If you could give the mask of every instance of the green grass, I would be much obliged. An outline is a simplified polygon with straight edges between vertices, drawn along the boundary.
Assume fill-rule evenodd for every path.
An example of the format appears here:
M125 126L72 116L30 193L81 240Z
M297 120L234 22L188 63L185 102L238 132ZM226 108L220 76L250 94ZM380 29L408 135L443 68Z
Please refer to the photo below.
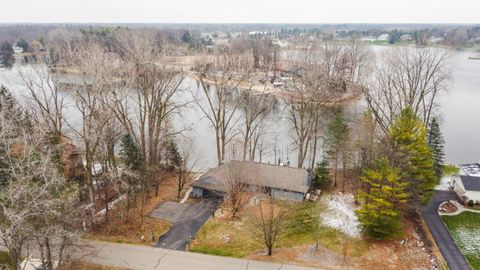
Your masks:
M455 242L463 254L474 270L480 270L480 214L471 212L465 212L455 216L442 216L443 220L448 228Z
M236 220L226 220L217 218L209 220L206 224L205 223L195 237L195 242L190 249L190 251L195 252L214 255L240 258L248 256L252 252L263 247L248 236L248 232L245 227L246 218L240 218ZM220 237L227 236L231 239L228 242L222 241Z
M8 252L2 251L0 251L0 265L7 265L8 267L12 267L12 265Z
M347 240L349 244L349 256L361 256L368 248L368 244L365 240L351 238L334 229L318 225L318 220L313 219L315 209L315 204L311 203L296 204L282 204L287 210L287 214L285 218L287 221L286 227L281 237L276 244L274 248L285 248L308 244L315 244L318 238L319 244L335 252L342 253L342 241ZM209 220L200 230L195 237L195 242L189 250L193 252L215 255L241 258L245 257L256 251L265 249L264 245L252 239L248 225L248 215L243 215L235 220L227 220L218 218ZM226 242L220 239L226 235L230 236L230 241Z

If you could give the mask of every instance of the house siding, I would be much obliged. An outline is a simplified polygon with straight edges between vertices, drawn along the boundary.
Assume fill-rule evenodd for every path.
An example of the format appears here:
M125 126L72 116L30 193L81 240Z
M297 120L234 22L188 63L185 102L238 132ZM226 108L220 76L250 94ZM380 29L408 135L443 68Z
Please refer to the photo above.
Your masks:
M192 192L193 196L198 198L202 198L203 196L203 189L198 187L193 187Z
M278 189L272 188L272 195L276 198L286 200L296 201L300 202L304 201L305 194L303 193L298 192L294 192Z
M478 191L468 191L464 193L463 196L464 197L466 198L465 203L467 203L471 200L472 201L476 204L479 204L480 202L480 192Z

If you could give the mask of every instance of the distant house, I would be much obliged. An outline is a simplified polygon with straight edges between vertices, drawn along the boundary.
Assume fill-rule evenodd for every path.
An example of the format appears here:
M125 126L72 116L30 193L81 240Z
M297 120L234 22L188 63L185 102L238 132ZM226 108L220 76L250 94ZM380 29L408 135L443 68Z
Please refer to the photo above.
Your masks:
M18 46L13 46L12 49L14 53L23 53L23 48Z
M452 176L451 183L452 188L466 204L470 201L472 201L475 203L480 203L480 163L474 163L472 164L463 164L459 166L460 170L459 174Z
M406 34L404 35L403 35L399 38L403 41L411 41L414 39L410 36L412 35Z
M255 162L241 161L230 161L230 162L209 170L195 181L191 183L192 188L192 192L195 197L208 197L212 196L219 197L223 196L226 192L227 182L234 169L238 174L238 182L259 191L272 194L276 198L295 201L304 201L311 185L311 179L309 174L305 169L288 167Z
M379 35L377 39L377 40L382 41L387 41L389 39L389 35L388 33L384 33L380 35Z

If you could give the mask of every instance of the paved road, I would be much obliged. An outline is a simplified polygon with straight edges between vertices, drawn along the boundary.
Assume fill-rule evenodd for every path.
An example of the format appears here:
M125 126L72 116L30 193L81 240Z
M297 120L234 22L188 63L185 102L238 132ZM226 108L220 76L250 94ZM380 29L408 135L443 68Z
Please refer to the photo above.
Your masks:
M431 201L424 210L422 214L424 219L430 230L443 256L447 262L450 270L466 270L471 268L464 257L459 250L444 223L438 214L438 208L441 203L448 200L458 200L457 194L452 191L436 191L434 196Z
M193 237L205 222L211 217L212 213L218 206L218 202L213 199L203 199L199 202L188 206L172 225L169 231L160 238L156 246L162 248L185 251L189 236Z
M263 262L199 254L153 247L92 241L88 241L88 245L95 251L96 256L90 255L82 259L97 264L107 265L137 270L153 270L157 269L168 270L270 270L314 270L315 268L304 267L274 263Z

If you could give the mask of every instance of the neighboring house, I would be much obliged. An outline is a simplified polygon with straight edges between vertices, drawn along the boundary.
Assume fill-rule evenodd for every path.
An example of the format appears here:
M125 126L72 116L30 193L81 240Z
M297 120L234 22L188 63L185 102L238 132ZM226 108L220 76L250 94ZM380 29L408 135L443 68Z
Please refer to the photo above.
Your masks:
M480 203L480 163L474 163L472 164L465 164L459 165L460 169L459 174L452 176L451 183L452 188L459 196L465 203L472 201L477 204Z
M195 181L190 184L192 187L192 194L196 197L206 197L213 196L220 197L224 195L229 182L234 176L238 182L258 191L272 194L276 198L297 201L304 201L311 185L311 179L310 175L305 169L288 167L255 162L243 161L230 161L230 162L209 170Z
M18 46L13 46L12 48L13 52L18 54L19 53L23 53L23 48Z
M384 33L380 35L379 35L377 39L377 40L382 41L387 41L389 39L389 35L388 33Z

